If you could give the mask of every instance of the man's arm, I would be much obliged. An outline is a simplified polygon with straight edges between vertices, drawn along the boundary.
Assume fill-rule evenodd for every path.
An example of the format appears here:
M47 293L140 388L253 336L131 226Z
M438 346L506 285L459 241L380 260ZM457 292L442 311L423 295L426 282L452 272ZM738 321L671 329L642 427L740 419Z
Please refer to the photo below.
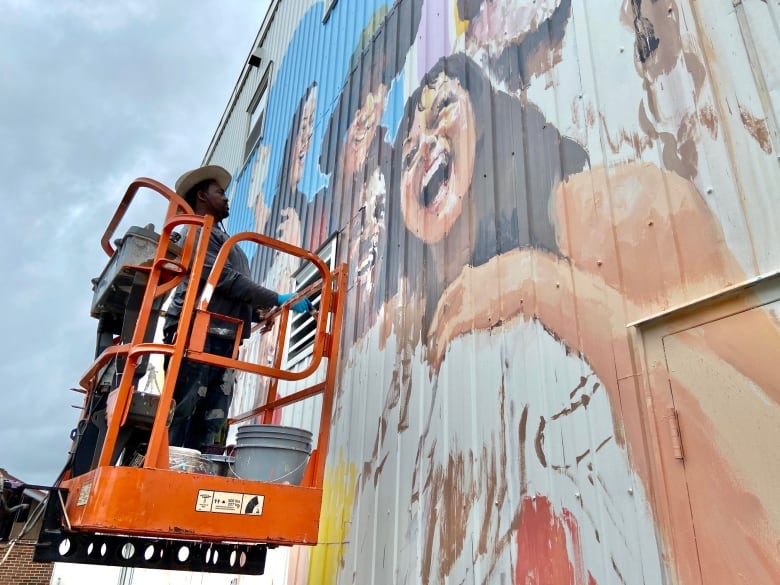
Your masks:
M249 304L256 309L267 309L279 305L279 296L276 292L261 286L248 277L233 269L226 263L218 284L216 290L225 295Z
M215 289L220 294L251 305L255 309L267 309L278 305L279 301L277 293L258 284L247 275L236 269L231 262L228 256ZM213 235L209 241L204 267L204 275L210 274L222 245L218 238Z

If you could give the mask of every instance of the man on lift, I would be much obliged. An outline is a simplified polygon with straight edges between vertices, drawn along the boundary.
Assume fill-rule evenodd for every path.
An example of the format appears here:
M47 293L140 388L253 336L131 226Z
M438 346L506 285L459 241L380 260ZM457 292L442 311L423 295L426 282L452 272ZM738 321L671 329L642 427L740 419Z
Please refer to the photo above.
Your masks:
M225 440L223 430L232 398L234 372L230 370L184 359L174 391L175 409L169 432L169 445L204 450ZM253 317L258 309L266 309L280 305L292 298L293 294L280 294L259 285L251 279L248 259L239 246L233 246L208 306L211 312L243 320L242 337L249 337ZM210 215L215 219L208 246L200 290L209 274L219 251L229 236L221 223L229 214L229 204L225 192L231 180L231 174L220 166L209 165L186 172L176 182L175 191L182 196L198 215ZM232 324L212 318L203 351L223 356L231 356L236 332ZM188 282L187 277L176 290L166 314L164 326L164 339L166 343L172 343L183 304ZM313 307L308 299L304 299L291 306L292 310L299 313L309 312Z

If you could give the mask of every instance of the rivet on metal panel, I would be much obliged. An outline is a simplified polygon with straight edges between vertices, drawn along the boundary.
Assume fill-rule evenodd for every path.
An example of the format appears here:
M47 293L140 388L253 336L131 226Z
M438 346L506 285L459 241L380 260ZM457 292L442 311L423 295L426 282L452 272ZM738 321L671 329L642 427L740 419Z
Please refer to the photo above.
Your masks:
M603 263L602 260L597 260L596 264L598 265L596 266L602 266Z
M706 191L707 194L712 194L714 190L712 187L708 187Z
M651 220L649 221L648 222L648 226L653 226L654 222Z
M627 489L629 495L633 495L634 491L632 487L629 487L628 490Z
M625 51L624 47L621 46L619 49L619 52L622 53Z
M578 492L575 493L575 498L577 498L579 500L583 499L582 498L581 494Z

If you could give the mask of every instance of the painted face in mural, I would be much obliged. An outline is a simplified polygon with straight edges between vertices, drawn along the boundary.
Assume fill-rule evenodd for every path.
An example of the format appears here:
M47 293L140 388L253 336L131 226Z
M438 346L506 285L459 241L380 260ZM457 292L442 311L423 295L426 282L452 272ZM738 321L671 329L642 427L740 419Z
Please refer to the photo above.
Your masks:
M301 239L301 222L297 211L293 208L285 208L280 213L282 218L274 238L296 246L300 245Z
M253 208L254 222L254 229L257 231L261 231L266 224L270 213L270 208L266 205L261 193L260 195L256 197Z
M265 145L259 145L258 152L252 170L249 188L249 194L248 203L253 209L254 222L253 227L256 231L262 231L268 220L270 209L265 201L262 185L262 179L267 171L268 163L269 147Z
M479 12L473 19L470 34L478 44L489 47L492 51L499 53L509 45L521 42L525 36L538 30L540 24L549 19L560 3L560 0L536 0L532 2L525 0L483 0L480 5Z
M345 169L348 174L354 174L367 158L369 148L378 128L384 108L387 94L387 87L381 83L374 91L367 94L361 108L357 110L347 131L346 144L343 152Z
M292 190L297 186L303 174L303 169L307 153L308 153L313 133L314 123L314 115L316 106L317 94L317 89L315 85L311 91L302 110L298 134L293 147L289 173L290 187Z
M364 185L361 195L361 213L356 216L356 220L352 227L352 234L350 255L354 260L356 268L356 284L360 287L360 291L367 296L371 294L376 283L379 256L385 236L385 202L386 192L385 179L379 169L375 169L374 173Z
M427 243L437 242L447 234L460 215L471 184L475 154L475 125L471 100L468 93L458 80L448 78L443 72L422 89L409 133L402 146L401 205L403 218L407 228Z

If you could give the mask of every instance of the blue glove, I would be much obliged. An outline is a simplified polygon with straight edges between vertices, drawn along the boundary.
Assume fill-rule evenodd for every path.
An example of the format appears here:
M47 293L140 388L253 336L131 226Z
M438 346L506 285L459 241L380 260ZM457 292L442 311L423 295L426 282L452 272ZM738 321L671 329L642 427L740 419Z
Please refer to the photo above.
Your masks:
M292 310L297 313L308 313L313 310L313 306L310 300L304 297L293 305L291 307ZM277 294L277 304L280 305L284 304L295 296L294 294Z

